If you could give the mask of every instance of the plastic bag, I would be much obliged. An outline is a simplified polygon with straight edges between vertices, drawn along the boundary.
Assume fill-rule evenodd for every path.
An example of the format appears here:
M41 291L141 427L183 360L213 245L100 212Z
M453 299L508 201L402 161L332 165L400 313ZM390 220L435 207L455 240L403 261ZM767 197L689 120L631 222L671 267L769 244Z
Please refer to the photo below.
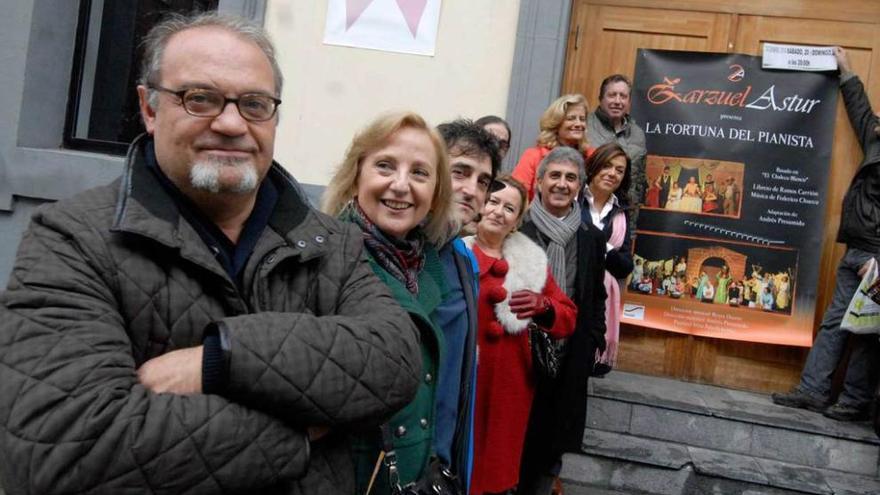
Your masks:
M860 334L880 333L880 305L877 301L880 297L880 277L878 277L878 268L876 260L872 258L868 269L864 275L849 305L841 323L841 329Z

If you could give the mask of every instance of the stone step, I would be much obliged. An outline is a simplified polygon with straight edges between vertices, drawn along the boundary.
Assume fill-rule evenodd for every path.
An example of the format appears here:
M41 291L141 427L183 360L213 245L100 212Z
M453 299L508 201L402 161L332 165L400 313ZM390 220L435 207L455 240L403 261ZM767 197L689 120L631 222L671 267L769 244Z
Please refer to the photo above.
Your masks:
M566 486L587 488L586 494L600 489L612 493L674 495L707 494L764 494L768 495L801 493L831 495L875 495L880 493L880 479L829 469L824 469L746 455L721 451L607 431L587 429L585 433L584 454L565 454L561 476Z
M620 433L688 447L694 447L779 461L814 468L828 469L871 477L877 477L880 460L880 441L867 423L850 423L834 421L814 412L777 406L765 395L614 371L603 380L591 380L591 390L588 402L587 425L589 429Z

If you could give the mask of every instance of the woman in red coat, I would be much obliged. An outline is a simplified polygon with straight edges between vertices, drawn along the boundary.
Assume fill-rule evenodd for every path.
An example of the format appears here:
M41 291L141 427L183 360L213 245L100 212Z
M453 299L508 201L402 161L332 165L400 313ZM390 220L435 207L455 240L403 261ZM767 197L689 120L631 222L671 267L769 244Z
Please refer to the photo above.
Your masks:
M565 338L573 332L576 319L576 307L557 286L548 270L548 260L544 251L524 235L515 231L527 206L526 191L521 184L509 176L502 176L496 180L503 188L492 193L483 211L476 236L464 239L474 252L480 268L480 290L478 300L478 351L479 359L475 416L474 465L471 494L500 493L515 487L518 481L521 454L535 387L535 373L529 341L529 325L533 324L555 338Z
M586 98L579 94L568 94L560 97L550 104L543 114L540 120L540 130L535 146L525 150L519 160L512 173L513 178L519 181L526 188L529 201L533 198L538 164L554 148L561 145L576 148L584 154L585 159L589 157L593 149L588 147L586 127L587 116L589 112Z

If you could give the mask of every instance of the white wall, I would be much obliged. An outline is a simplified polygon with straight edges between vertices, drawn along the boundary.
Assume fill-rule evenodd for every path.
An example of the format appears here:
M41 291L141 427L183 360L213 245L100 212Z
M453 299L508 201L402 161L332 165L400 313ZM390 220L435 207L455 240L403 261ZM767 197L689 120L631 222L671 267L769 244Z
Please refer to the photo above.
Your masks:
M282 96L281 117L275 144L275 158L290 170L300 182L326 185L335 165L339 163L353 134L380 113L391 110L413 110L421 114L433 125L460 116L474 118L490 113L503 116L506 108L520 0L442 0L435 55L431 57L327 45L322 43L326 18L327 0L270 0L265 23L278 49L282 69L286 80Z

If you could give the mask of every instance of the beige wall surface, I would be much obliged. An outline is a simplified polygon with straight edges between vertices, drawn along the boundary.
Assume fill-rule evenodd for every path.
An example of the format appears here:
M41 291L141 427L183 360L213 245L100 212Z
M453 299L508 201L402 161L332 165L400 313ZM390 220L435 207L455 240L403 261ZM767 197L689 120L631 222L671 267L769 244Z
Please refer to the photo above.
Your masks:
M490 113L505 116L520 0L443 0L434 57L395 53L323 44L327 5L326 0L271 0L268 4L265 23L277 47L285 81L282 97L281 118L275 143L275 157L302 183L326 185L336 164L340 162L353 134L378 114L393 110L412 110L421 114L433 125L460 116L474 118Z

